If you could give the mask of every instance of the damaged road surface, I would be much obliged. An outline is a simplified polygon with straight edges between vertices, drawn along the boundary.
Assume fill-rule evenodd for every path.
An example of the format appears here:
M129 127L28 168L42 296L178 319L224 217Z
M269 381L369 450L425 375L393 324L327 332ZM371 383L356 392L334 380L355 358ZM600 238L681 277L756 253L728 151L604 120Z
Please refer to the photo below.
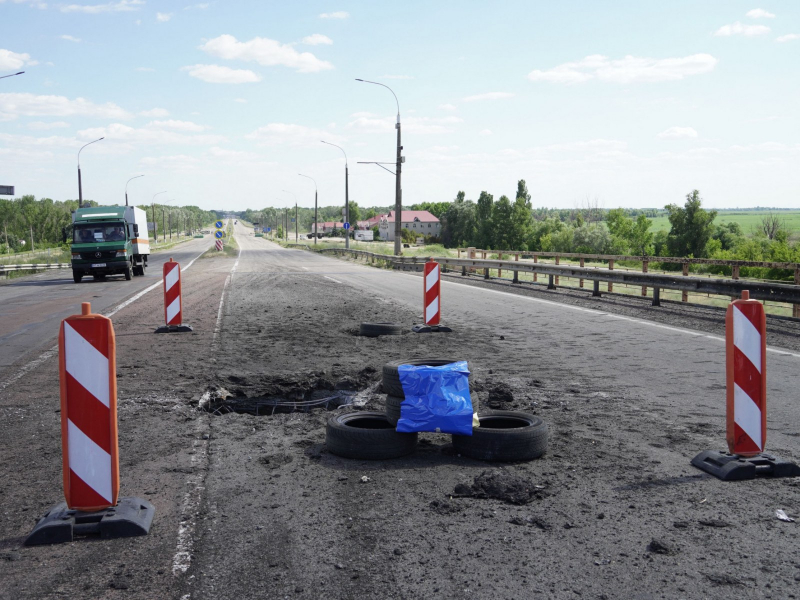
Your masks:
M201 258L183 278L186 316L196 331L185 336L153 336L161 298L151 294L116 314L122 495L141 495L157 507L151 533L146 537L107 541L84 539L68 544L30 548L20 545L40 515L62 498L57 366L53 359L24 375L0 397L2 535L0 541L0 598L173 598L177 600L264 598L332 599L441 598L792 598L800 595L800 539L796 523L775 518L777 509L800 518L800 480L794 478L721 483L688 463L697 452L725 447L725 342L689 320L665 324L616 315L604 298L589 307L562 304L546 291L517 293L509 287L466 286L445 278L442 284L442 319L453 333L360 337L360 322L420 323L422 281L418 276L369 267L300 250L282 249L238 226L240 258ZM382 365L394 359L452 356L470 362L473 403L480 409L523 410L546 420L550 433L549 450L539 459L521 463L488 463L457 455L447 434L422 433L414 454L389 461L348 460L328 453L324 444L327 418L350 410L384 411L386 397L380 386ZM788 460L800 460L796 387L800 356L796 350L768 351L768 449Z

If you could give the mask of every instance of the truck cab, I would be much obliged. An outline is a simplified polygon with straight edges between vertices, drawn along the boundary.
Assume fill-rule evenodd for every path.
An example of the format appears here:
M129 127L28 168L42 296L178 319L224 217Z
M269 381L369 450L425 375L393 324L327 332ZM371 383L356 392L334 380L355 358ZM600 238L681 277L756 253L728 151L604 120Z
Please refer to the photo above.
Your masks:
M137 275L144 276L149 252L146 217L143 210L128 206L80 208L73 213L72 236L71 246L73 278L76 283L80 282L84 276L90 275L96 280L104 279L107 275L124 275L126 281Z

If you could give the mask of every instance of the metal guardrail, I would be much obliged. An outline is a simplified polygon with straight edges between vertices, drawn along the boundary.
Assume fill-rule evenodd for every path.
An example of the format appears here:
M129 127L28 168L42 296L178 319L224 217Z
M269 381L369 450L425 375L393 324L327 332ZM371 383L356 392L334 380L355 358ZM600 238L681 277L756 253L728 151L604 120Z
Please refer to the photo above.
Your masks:
M385 261L400 269L422 270L424 263L432 259L445 267L461 268L461 274L466 276L469 271L483 270L485 279L489 278L489 269L506 270L514 273L513 283L519 283L518 272L527 272L549 276L548 289L554 289L559 276L594 281L593 295L600 296L599 283L604 282L654 288L653 305L660 305L660 289L730 296L740 296L742 291L748 290L751 298L800 305L800 285L770 283L725 279L717 279L665 274L654 274L617 270L513 261L440 257L400 257L357 250L335 249L322 249L317 252L352 256ZM795 306L795 318L799 315Z
M0 265L0 275L4 275L8 272L19 271L38 270L71 268L71 263L33 263L31 264L7 265Z

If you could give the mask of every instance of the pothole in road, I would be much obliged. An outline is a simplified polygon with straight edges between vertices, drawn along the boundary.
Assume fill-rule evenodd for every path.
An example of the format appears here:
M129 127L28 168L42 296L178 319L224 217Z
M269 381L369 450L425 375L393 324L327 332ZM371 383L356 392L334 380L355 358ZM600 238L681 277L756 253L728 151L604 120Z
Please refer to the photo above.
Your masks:
M317 409L330 411L345 405L362 406L376 393L379 384L369 381L372 373L366 368L354 378L346 377L334 382L316 374L302 375L296 378L285 377L262 380L246 386L217 387L207 390L202 396L199 402L199 408L214 415L222 415L230 413L248 414L258 416L269 416L281 413L308 412ZM247 384L242 378L231 376L228 380L234 384Z

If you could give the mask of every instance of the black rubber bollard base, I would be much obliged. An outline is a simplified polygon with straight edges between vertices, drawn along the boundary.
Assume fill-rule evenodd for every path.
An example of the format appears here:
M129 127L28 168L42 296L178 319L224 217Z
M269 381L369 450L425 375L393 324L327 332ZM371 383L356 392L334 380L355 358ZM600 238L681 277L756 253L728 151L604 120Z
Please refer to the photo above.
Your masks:
M75 536L98 536L105 539L147 535L153 520L155 509L151 503L138 497L120 498L116 506L96 512L84 512L68 508L66 502L61 502L53 508L39 521L25 541L26 546L72 542Z
M753 457L744 457L722 451L708 450L700 453L691 460L692 465L724 481L737 481L754 479L758 477L771 478L800 476L800 467L794 462L783 460L773 455L763 453Z
M164 333L187 332L192 332L193 330L192 326L183 324L179 325L162 326L157 328L153 333Z
M414 325L411 330L416 333L425 333L448 332L452 332L451 328L439 325L435 325L431 326L422 324L424 325Z

